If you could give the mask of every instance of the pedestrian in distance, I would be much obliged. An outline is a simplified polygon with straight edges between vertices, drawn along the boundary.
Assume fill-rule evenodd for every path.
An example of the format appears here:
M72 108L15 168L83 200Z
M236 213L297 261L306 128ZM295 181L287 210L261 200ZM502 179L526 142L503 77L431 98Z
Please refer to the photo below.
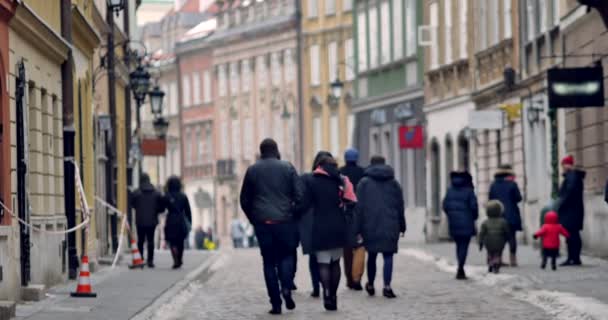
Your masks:
M490 188L489 195L489 200L498 200L504 207L504 217L509 225L510 234L508 239L509 249L509 262L512 267L517 267L517 231L523 231L520 210L518 204L523 200L518 186L515 180L515 175L511 166L509 165L502 165L496 173L494 180ZM502 263L502 256L501 258L501 265Z
M347 177L341 175L334 157L325 156L320 159L311 179L306 180L303 204L303 209L313 208L312 243L312 249L318 261L320 278L323 288L323 300L325 309L329 311L336 311L338 306L337 293L341 275L340 261L346 241L347 231L347 215L351 214L353 205L356 201L356 197L353 186Z
M176 176L173 176L168 179L166 186L166 193L164 197L164 205L167 210L167 215L165 223L165 240L169 243L170 249L174 263L172 269L179 269L183 264L183 257L185 245L185 241L189 235L192 223L191 208L187 197L182 191L182 184L180 178Z
M140 179L140 184L138 189L130 195L130 201L131 205L135 210L137 234L137 243L140 253L144 255L144 243L147 243L147 266L154 269L154 238L156 229L159 222L158 215L164 211L162 195L151 183L149 175L143 172Z
M556 262L559 252L560 244L560 234L569 239L570 235L569 232L560 224L558 214L554 211L550 211L545 217L545 222L541 228L534 235L535 240L540 237L542 238L542 261L541 268L546 269L547 260L551 257L551 264L554 271L557 269Z
M558 214L560 223L567 229L570 235L567 241L568 253L567 260L560 265L564 266L578 266L582 265L581 257L582 245L582 241L580 232L583 230L584 214L584 180L586 175L585 171L580 170L574 167L574 160L573 156L566 156L561 162L564 173L563 174L564 179L559 191L559 197L557 202Z
M244 227L242 223L238 218L234 218L232 221L231 226L231 235L233 242L233 246L235 249L242 248L244 247L244 243L245 231Z
M383 296L387 298L396 298L391 286L393 267L393 257L398 251L399 235L403 236L406 230L405 205L401 185L396 181L393 168L385 163L385 158L375 155L371 160L371 166L365 170L365 177L361 180L357 189L357 195L358 201L355 212L355 218L357 222L359 234L363 241L363 245L368 252L367 271L368 281L365 288L371 297L375 294L374 282L376 273L376 259L380 253L383 257L384 262L383 275L384 284L383 291Z
M303 255L309 255L308 265L313 291L312 289L311 297L316 298L320 297L320 284L321 286L319 271L319 266L317 258L312 249L312 232L314 217L313 208L309 207L308 208L299 210L299 219L298 224L299 238L302 248ZM313 173L318 166L320 160L324 157L332 157L332 154L326 151L319 151L314 158L311 172L301 175L301 180L304 186L305 185L309 184L313 178Z
M456 279L463 280L467 279L464 267L468 253L469 244L471 239L476 233L475 221L478 219L478 204L470 176L467 172L452 172L450 176L451 178L451 185L448 189L445 197L443 201L443 209L448 218L449 232L456 244L456 253L458 264Z
M501 202L497 200L490 200L486 206L486 213L488 218L483 222L478 238L478 240L480 251L485 247L487 254L488 272L499 273L501 265L501 259L504 248L506 244L509 240L511 235L510 226L509 222L502 216L505 210Z
M298 203L301 203L303 188L294 166L288 162L280 160L279 148L273 139L265 139L260 146L261 157L258 161L247 169L244 179L240 195L241 208L254 228L263 261L264 276L271 305L270 314L276 315L281 314L283 299L287 309L291 310L295 309L296 305L292 297L293 276L295 259L293 255L296 251L298 243L297 227L294 217Z
M361 243L357 241L355 226L353 221L348 221L349 232L347 242L343 250L344 258L344 272L348 289L359 291L363 289L361 285L361 278L363 274L365 261L365 250ZM355 193L360 180L364 177L365 172L363 168L358 165L359 154L358 149L350 148L345 151L344 158L345 164L340 170L341 174L349 178L355 189Z

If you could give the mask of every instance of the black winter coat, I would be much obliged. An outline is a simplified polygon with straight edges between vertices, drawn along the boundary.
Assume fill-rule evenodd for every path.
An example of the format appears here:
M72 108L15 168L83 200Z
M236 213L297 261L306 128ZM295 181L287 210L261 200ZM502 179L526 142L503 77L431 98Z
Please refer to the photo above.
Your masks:
M314 217L314 210L310 207L301 210L298 215L299 220L298 223L299 238L302 248L303 254L309 254L313 253L312 246L312 233ZM313 178L313 173L306 173L301 176L301 180L304 187L310 184Z
M296 204L301 201L302 191L301 182L294 167L288 162L271 157L267 157L259 160L247 170L242 187L240 195L240 201L241 207L251 223L254 225L268 221L283 222L293 221Z
M140 227L155 227L158 223L158 214L164 212L163 200L162 196L151 183L145 183L140 186L141 187L130 195L130 203L136 214L136 225Z
M342 248L346 245L347 226L345 212L340 206L342 199L341 200L339 189L342 184L342 180L336 167L334 174L328 175L318 173L313 173L311 178L305 180L304 195L301 210L307 210L312 207L313 215L310 249L313 252Z
M477 198L465 174L461 173L451 173L451 186L448 190L443 202L443 209L448 218L450 235L453 237L462 236L474 236L476 232L475 222L478 217L478 205Z
M523 200L519 189L517 183L509 179L510 174L495 174L495 179L490 188L489 196L489 200L498 200L504 205L504 218L509 224L511 231L519 231L523 230L519 206L517 204Z
M358 184L365 175L365 170L361 167L359 166L355 163L347 163L346 165L341 168L340 169L341 174L349 178L350 181L353 185L356 192Z
M177 193L167 193L164 197L164 204L167 210L167 214L164 231L165 231L165 240L171 244L183 242L189 234L192 221L191 210L187 196L183 192Z
M401 185L395 180L394 171L389 165L375 165L368 168L365 172L365 176L359 184L357 191L357 202L355 218L358 228L358 233L362 235L363 239L363 244L368 252L396 253L398 249L399 234L406 231L405 208L404 200Z
M584 179L587 174L583 171L574 169L564 173L564 181L563 181L559 191L558 212L560 223L567 229L571 231L579 231L583 229L584 213L584 201L583 197L584 187Z

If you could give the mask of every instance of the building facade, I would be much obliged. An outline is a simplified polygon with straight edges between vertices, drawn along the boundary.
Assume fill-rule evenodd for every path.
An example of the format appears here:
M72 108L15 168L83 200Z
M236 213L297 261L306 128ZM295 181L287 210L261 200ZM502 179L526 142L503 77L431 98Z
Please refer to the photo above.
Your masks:
M345 149L352 146L354 123L354 116L351 109L353 99L352 82L355 77L353 30L352 26L352 0L335 0L327 1L311 0L302 2L302 21L303 43L302 49L303 63L303 100L304 104L302 109L304 134L303 139L303 168L308 170L317 152L321 150L329 151L340 160ZM345 85L343 98L337 99L331 95L330 84L338 79Z
M356 80L354 86L354 93L353 111L355 115L354 146L358 148L362 157L362 163L367 164L372 155L383 155L395 169L397 180L402 184L408 209L408 222L415 230L422 230L425 219L425 149L401 149L399 133L402 126L424 126L423 102L424 104L422 71L423 65L423 55L417 44L417 31L421 21L422 1L412 0L372 1L360 0L354 2L354 24Z

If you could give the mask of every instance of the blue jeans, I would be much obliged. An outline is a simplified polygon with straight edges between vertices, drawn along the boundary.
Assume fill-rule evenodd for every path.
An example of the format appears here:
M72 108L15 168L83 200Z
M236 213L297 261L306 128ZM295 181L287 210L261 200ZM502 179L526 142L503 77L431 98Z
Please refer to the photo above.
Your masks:
M390 287L392 279L393 267L393 253L382 253L384 262L383 273L383 278L385 287ZM376 261L378 253L376 252L368 252L367 270L368 280L369 284L373 285L375 279L376 273Z
M282 302L281 295L282 292L290 291L293 284L295 259L294 255L297 242L297 238L293 238L295 234L295 226L289 222L282 224L263 224L255 226L255 230L263 260L264 277L268 294L270 299L270 303L274 306L281 306Z

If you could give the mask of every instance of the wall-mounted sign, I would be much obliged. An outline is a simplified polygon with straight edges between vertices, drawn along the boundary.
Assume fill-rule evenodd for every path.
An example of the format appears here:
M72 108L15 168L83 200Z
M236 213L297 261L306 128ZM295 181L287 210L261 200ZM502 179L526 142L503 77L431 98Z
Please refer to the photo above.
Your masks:
M548 85L549 108L571 108L594 107L601 107L605 105L604 96L603 69L601 65L592 67L574 68L552 68L547 71Z
M406 102L398 105L394 110L394 114L396 119L401 120L407 119L413 117L414 115L414 111L411 102Z
M143 138L142 141L141 152L143 156L165 156L166 152L166 139L159 139Z
M424 148L424 130L423 126L401 126L399 129L399 141L401 149L420 149Z
M487 110L485 111L471 111L469 114L469 128L476 130L499 130L503 128L504 124L504 116L503 111L499 110Z
M386 113L385 110L373 110L370 116L371 120L374 125L381 125L386 123L387 121Z

